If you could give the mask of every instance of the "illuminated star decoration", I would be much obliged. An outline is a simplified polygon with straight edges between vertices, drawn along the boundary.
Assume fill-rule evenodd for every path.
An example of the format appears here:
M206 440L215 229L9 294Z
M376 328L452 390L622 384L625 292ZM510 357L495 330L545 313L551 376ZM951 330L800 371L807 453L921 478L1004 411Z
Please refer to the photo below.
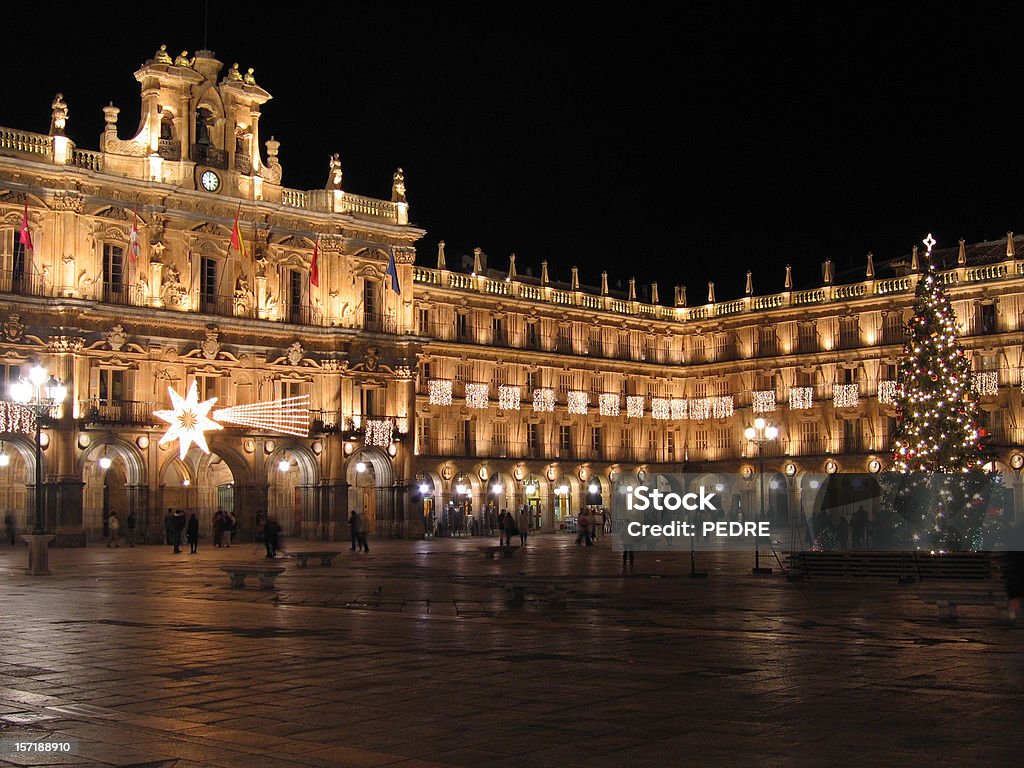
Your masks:
M934 245L938 242L932 237L930 232L922 242L926 247L928 253L930 254Z
M171 410L154 411L154 415L170 425L163 437L159 441L160 446L178 439L180 456L183 461L192 443L208 454L210 452L204 435L204 431L224 429L207 415L218 398L213 398L199 403L196 383L193 379L186 397L182 398L173 388L168 388L172 406Z

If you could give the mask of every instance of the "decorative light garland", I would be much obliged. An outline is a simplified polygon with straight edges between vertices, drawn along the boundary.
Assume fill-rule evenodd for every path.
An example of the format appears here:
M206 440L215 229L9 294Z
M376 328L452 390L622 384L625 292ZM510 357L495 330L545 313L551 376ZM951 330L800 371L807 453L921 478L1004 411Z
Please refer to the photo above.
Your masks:
M470 409L487 410L489 407L489 384L473 383L465 385L465 399L466 407Z
M731 417L734 413L734 402L732 394L713 398L710 398L711 402L712 411L714 418L726 418Z
M709 398L698 398L689 400L689 418L692 420L704 420L710 418L712 411L712 405Z
M897 381L891 380L881 380L878 385L878 403L890 405L895 403L899 393L899 386Z
M34 435L36 427L36 416L34 410L16 403L0 401L0 433L21 433L29 435Z
M212 411L212 418L218 421L301 437L309 436L309 411L310 399L308 395L301 395L277 400L223 408Z
M555 408L555 393L553 389L547 388L534 389L533 396L533 409L535 413L548 412L554 412Z
M391 444L393 436L393 427L392 422L388 419L365 419L364 440L365 446L380 447L386 447Z
M671 398L671 417L673 421L686 420L688 417L688 400L684 398Z
M645 408L645 398L642 396L626 396L626 409L628 418L632 418L643 419Z
M180 457L183 461L193 443L205 453L210 453L205 437L205 431L222 430L222 426L211 419L209 413L218 398L212 398L199 403L196 381L193 380L184 399L172 388L168 388L172 409L154 411L154 415L170 425L160 440L161 445L178 440Z
M429 405L451 406L453 401L453 383L451 380L431 379L428 384L429 400Z
M972 387L980 396L994 396L998 394L998 372L992 371L985 371L983 372L974 372L971 379Z
M508 411L512 410L519 411L521 407L521 391L519 386L509 385L501 385L499 388L499 410Z
M599 395L599 412L601 416L619 416L621 411L621 397L617 394L605 393Z
M809 409L813 407L813 387L791 387L789 390L789 406L791 410L798 410Z
M859 385L855 383L849 384L837 384L833 386L833 406L836 408L847 408L856 407L859 402Z
M767 390L763 391L752 391L752 407L753 413L763 413L774 412L777 406L776 401L776 395L774 390Z
M671 412L671 404L669 398L655 397L651 399L651 415L654 420L669 420Z
M588 393L583 391L571 391L567 393L568 412L571 414L583 415L587 414L589 398Z

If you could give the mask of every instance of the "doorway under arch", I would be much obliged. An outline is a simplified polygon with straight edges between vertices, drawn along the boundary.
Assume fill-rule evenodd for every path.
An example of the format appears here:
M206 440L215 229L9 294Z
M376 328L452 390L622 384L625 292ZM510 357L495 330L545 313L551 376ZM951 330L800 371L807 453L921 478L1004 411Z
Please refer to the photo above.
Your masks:
M346 481L348 485L348 512L359 511L364 517L367 534L373 536L397 536L402 534L402 521L397 517L393 471L389 457L381 449L364 447L348 458L346 469Z
M290 443L279 447L266 459L266 471L268 490L268 515L276 518L282 527L283 533L290 536L308 536L316 531L322 522L315 490L320 478L319 466L316 458L308 447L298 443Z

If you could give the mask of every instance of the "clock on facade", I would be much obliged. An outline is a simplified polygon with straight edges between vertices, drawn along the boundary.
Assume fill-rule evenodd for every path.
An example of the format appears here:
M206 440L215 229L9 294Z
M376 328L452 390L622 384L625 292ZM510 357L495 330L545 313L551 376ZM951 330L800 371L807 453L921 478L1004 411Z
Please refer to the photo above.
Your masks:
M221 185L220 177L214 171L207 170L202 173L200 177L201 184L204 189L210 192L214 192L218 191Z
M1019 470L1024 468L1024 455L1017 453L1011 455L1010 462L1011 467L1015 470Z

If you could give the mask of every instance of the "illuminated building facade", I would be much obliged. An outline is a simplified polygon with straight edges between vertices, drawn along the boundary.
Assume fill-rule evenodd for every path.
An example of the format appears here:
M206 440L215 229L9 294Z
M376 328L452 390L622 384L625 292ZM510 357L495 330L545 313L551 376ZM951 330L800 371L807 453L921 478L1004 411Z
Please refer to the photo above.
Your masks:
M820 490L814 478L833 473L874 473L888 467L895 372L918 272L917 257L867 267L852 281L825 264L816 287L796 289L787 268L781 292L755 296L750 278L742 299L718 301L710 284L706 301L693 305L679 286L667 306L656 288L610 290L606 274L595 289L582 286L575 266L564 283L550 279L546 262L537 277L489 268L479 248L468 265L447 265L443 243L432 266L413 265L423 230L411 225L402 171L394 172L390 201L344 191L340 158L330 158L325 188L302 191L283 187L278 140L260 138L261 107L270 99L250 71L224 66L209 52L172 57L163 48L134 74L142 88L142 115L133 137L120 138L118 108L108 105L98 151L80 149L67 137L68 105L58 96L48 134L0 127L0 363L4 389L39 360L67 384L70 396L46 424L43 476L48 525L66 545L98 539L109 511L134 511L149 540L160 539L167 508L197 510L206 530L216 508L235 509L245 536L261 509L279 518L289 535L344 538L349 511L364 510L375 534L421 536L426 513L456 505L463 513L530 505L539 530L556 530L588 501L606 503L618 488L678 471L739 476L725 494L729 515L754 504L757 448L744 440L743 429L759 415L780 428L779 438L766 447L770 508L792 514ZM934 252L958 315L1004 482L1020 494L1021 331L1024 314L1021 241L1010 235L1003 241ZM158 443L166 425L153 412L170 408L169 387L183 394L195 380L200 399L218 398L218 408L307 395L313 406L309 437L291 437L235 424L207 435L211 453ZM33 439L19 426L17 405L1 404L0 503L25 530L34 491ZM25 215L35 248L28 252L19 240ZM394 291L387 266L393 257L399 292ZM237 219L241 248L230 245Z

